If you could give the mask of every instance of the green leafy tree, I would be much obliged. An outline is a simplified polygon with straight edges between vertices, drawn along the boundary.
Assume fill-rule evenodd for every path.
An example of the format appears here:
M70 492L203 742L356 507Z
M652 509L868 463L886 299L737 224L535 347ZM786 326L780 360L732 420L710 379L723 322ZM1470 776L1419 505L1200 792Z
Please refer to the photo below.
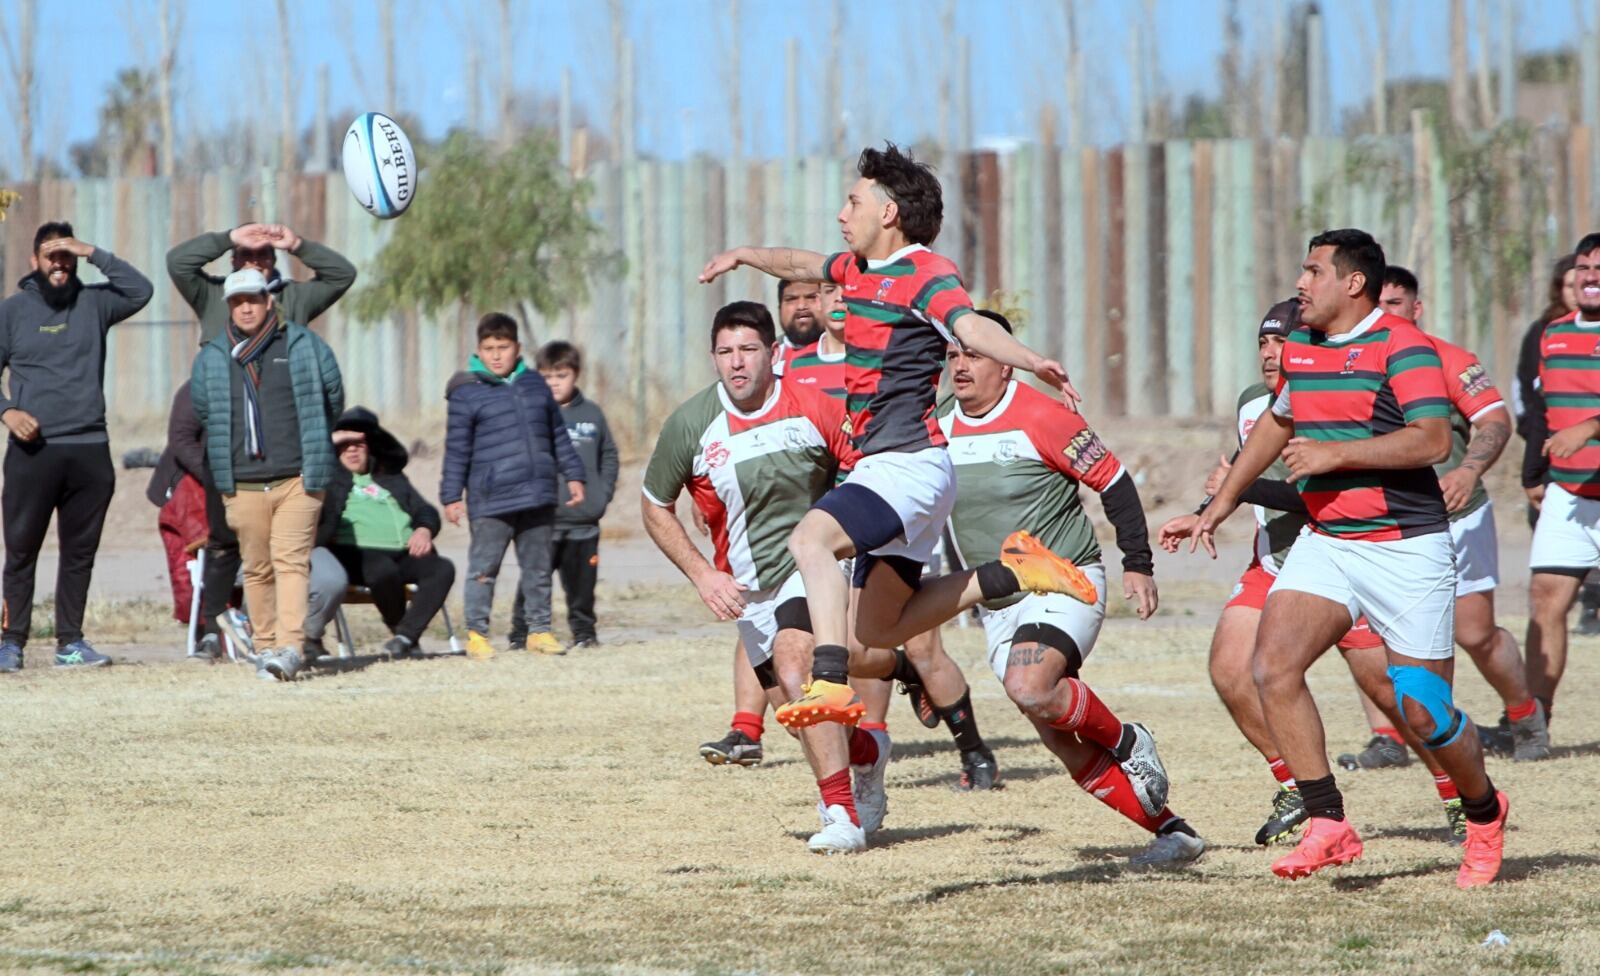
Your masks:
M416 199L377 258L370 285L356 296L356 313L368 319L415 307L431 314L459 300L476 309L516 307L525 327L534 311L547 317L587 302L590 278L598 269L619 273L623 259L604 247L603 230L585 210L593 188L585 181L573 178L560 163L555 143L544 135L530 135L501 152L474 135L457 132L426 158Z

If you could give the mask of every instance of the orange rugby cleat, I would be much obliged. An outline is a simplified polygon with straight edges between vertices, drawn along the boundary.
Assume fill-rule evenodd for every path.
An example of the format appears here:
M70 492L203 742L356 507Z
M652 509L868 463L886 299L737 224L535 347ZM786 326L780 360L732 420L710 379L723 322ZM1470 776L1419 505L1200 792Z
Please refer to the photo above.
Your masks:
M1098 602L1098 592L1092 581L1072 562L1056 554L1026 531L1018 530L1007 537L1001 549L1000 560L1016 577L1022 589L1035 593L1063 593L1091 606Z
M805 728L827 721L854 727L864 714L865 706L850 685L821 680L814 680L803 688L805 695L778 708L774 716L780 724L792 729Z

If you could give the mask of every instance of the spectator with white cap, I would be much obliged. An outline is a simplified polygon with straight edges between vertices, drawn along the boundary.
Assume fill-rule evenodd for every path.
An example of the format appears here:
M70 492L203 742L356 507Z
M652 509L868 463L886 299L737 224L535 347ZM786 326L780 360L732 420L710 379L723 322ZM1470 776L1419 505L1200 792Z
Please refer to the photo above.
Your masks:
M237 533L244 565L245 600L252 623L260 677L292 681L301 668L310 561L323 495L337 466L330 435L334 420L343 410L344 393L339 368L328 344L301 324L281 320L265 276L256 268L243 268L228 275L222 289L231 316L222 333L202 346L193 366L191 394L204 430L207 459L214 484L223 499L228 526Z

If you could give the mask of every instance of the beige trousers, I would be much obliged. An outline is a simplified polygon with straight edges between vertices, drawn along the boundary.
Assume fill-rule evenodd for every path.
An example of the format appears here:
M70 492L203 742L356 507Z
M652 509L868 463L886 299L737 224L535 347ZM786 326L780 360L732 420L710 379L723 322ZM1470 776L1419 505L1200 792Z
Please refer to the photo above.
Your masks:
M241 487L235 494L223 496L228 524L238 536L243 569L245 600L257 652L288 647L299 651L304 640L304 625L308 607L310 562L322 500L321 494L307 494L299 476L267 489Z

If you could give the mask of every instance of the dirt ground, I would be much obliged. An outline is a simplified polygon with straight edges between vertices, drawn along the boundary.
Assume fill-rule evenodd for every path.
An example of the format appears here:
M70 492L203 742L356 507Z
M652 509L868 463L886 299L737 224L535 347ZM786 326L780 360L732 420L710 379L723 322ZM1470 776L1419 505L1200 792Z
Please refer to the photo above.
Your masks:
M1504 885L1464 895L1452 885L1459 852L1444 842L1444 817L1422 767L1341 776L1352 820L1368 843L1364 860L1292 885L1273 878L1252 839L1274 787L1261 761L1234 731L1205 678L1205 653L1216 610L1245 560L1243 516L1222 560L1160 558L1165 609L1146 624L1117 614L1085 667L1085 677L1121 716L1152 727L1173 780L1172 804L1212 845L1200 863L1174 874L1131 874L1122 864L1144 835L1082 793L1039 743L983 665L979 631L948 625L945 638L971 681L981 727L999 755L1005 789L985 796L952 792L958 763L944 731L927 732L895 701L889 818L866 854L836 859L807 854L803 841L816 826L815 787L797 747L769 721L767 764L755 769L707 767L694 750L727 727L732 629L716 623L630 527L637 473L623 489L605 550L601 648L552 659L505 653L486 663L449 655L393 664L362 656L288 686L257 682L245 666L182 663L177 626L160 622L165 586L142 475L123 477L94 603L115 668L66 674L38 664L0 682L0 971L119 973L1128 973L1592 973L1600 970L1600 855L1583 784L1600 772L1596 640L1576 638L1548 763L1492 761L1491 774L1513 801ZM1186 453L1168 452L1160 476L1135 432L1107 439L1144 475L1143 493L1158 515L1180 509L1218 436L1198 429ZM1334 752L1361 746L1366 736L1348 677L1330 656L1312 672ZM1501 518L1506 603L1520 615L1526 531L1518 518ZM1483 682L1467 676L1457 694L1471 714L1491 722L1499 709ZM421 459L415 479L433 485L436 460ZM466 533L455 529L442 541L459 555ZM371 610L351 613L373 640ZM1501 948L1481 945L1495 929L1511 940Z

